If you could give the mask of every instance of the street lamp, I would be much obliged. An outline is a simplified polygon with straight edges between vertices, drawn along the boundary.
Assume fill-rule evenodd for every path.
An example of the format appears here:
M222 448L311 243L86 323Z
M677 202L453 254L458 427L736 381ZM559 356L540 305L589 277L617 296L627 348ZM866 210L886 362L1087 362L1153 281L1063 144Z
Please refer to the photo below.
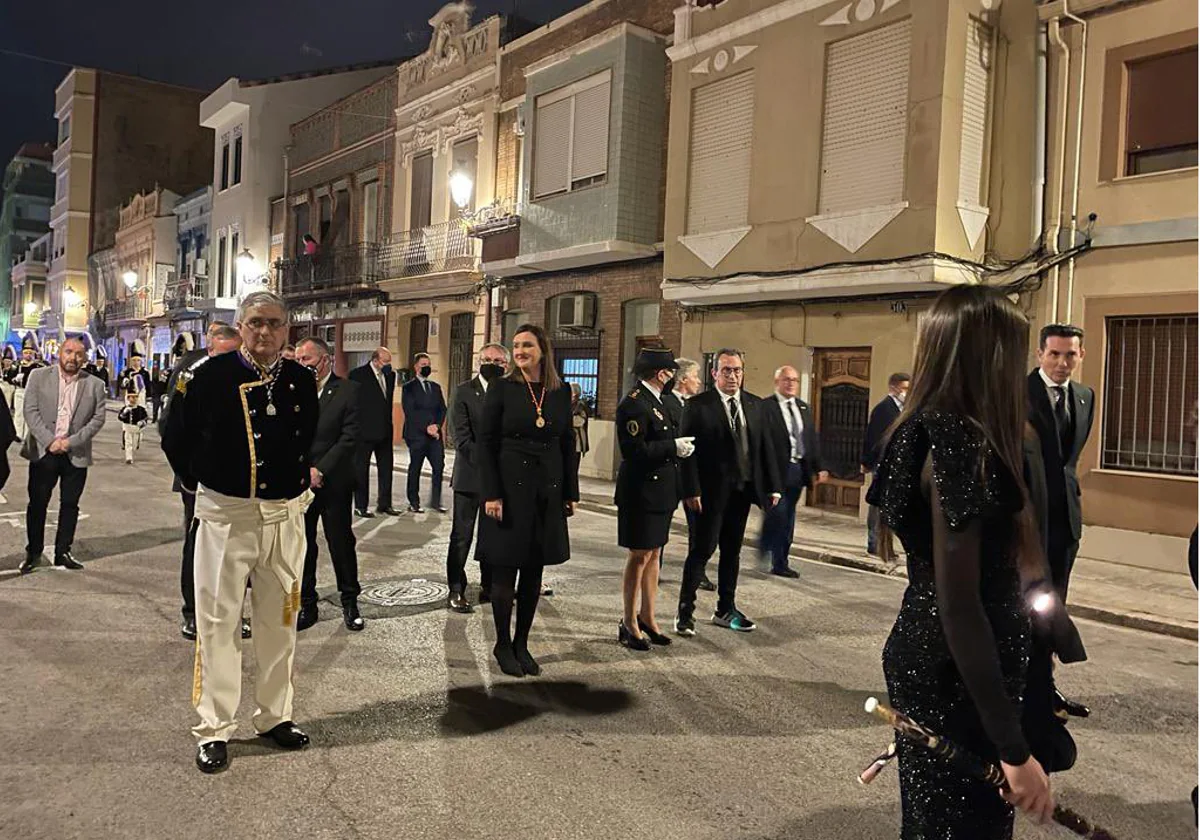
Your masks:
M245 284L256 285L265 285L268 278L268 272L264 271L252 253L246 248L239 253L235 260L238 270L239 279Z
M465 214L470 204L474 185L471 177L465 173L460 171L453 174L450 179L449 184L452 199L459 209L461 213Z
M71 287L69 285L64 292L63 298L65 306L73 308L79 305L81 301L80 295ZM136 281L136 274L135 276L135 283Z
M132 291L137 287L138 281L138 275L136 271L132 270L128 270L122 274L122 280L129 290Z

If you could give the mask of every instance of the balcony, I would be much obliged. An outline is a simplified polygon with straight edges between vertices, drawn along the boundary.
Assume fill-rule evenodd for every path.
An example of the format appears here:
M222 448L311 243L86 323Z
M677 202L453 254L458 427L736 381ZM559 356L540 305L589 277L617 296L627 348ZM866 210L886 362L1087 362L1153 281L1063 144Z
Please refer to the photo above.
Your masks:
M207 277L194 277L168 283L163 298L163 303L167 313L173 315L199 311L199 302L207 299L209 283Z
M60 143L55 150L53 155L52 168L54 172L59 172L62 165L71 155L72 147L71 137L68 137Z
M309 256L303 256L290 260L280 260L275 264L280 291L289 301L299 302L339 297L362 297L378 295L377 283L379 279L380 246L374 243L359 243L334 248Z
M113 300L106 302L104 312L105 322L110 323L143 321L155 316L162 314L153 297L145 292L118 300Z
M470 235L466 226L459 219L440 224L403 232L391 238L381 251L383 274L389 280L435 274L462 272L476 272L480 270L480 257L477 243Z

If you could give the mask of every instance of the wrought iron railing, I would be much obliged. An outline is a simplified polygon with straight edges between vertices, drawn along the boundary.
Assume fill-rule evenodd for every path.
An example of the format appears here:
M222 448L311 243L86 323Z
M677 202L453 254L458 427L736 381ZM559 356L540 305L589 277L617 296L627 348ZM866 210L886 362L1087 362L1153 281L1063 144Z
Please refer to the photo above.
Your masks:
M280 290L287 296L310 296L319 297L326 294L374 287L380 277L379 266L379 254L380 246L374 243L359 243L352 245L337 247L311 255L304 255L295 259L278 261L275 265Z
M133 297L116 300L106 301L104 310L105 320L110 322L124 320L131 320L138 317L136 306L137 299Z
M166 310L172 312L186 311L195 306L196 302L206 299L208 295L208 280L204 277L194 277L168 283L163 298L163 303Z
M446 272L478 270L480 262L478 242L471 237L465 224L458 219L446 223L405 231L392 237L382 248L380 256L382 272L385 278L391 279Z

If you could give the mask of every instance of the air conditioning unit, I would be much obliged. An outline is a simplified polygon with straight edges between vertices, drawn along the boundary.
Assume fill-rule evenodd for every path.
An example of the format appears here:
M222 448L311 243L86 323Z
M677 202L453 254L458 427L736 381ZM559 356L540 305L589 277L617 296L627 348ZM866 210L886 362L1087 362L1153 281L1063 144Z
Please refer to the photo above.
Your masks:
M557 303L558 311L557 325L559 329L578 330L589 330L594 328L596 319L596 296L588 293L563 296Z
M193 276L207 277L207 260L203 258L196 258L193 265Z

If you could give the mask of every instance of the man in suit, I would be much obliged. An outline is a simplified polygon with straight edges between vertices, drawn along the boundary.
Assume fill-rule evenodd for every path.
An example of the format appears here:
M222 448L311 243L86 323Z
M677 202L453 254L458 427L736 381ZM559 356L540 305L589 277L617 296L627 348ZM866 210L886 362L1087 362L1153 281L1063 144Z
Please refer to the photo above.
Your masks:
M870 414L860 463L863 474L873 474L882 456L883 437L900 414L911 382L911 375L897 371L888 378L888 395L874 407ZM868 515L868 553L879 557L888 563L894 561L894 551L890 536L884 542L883 547L879 546L879 512L876 506L870 505Z
M469 613L474 610L465 595L467 580L465 566L477 526L480 502L480 480L474 454L483 420L483 405L489 383L504 375L508 369L509 359L507 350L500 344L488 344L480 351L478 376L458 386L455 390L450 415L456 449L456 454L451 481L453 492L453 521L447 558L447 579L450 590L448 609L461 613ZM483 561L481 544L476 547L476 559L480 562L481 603L490 600L490 567Z
M751 504L759 504L765 511L778 504L783 490L761 399L742 390L744 374L743 353L734 349L722 349L715 356L713 375L718 389L689 399L679 437L693 437L697 456L686 460L683 465L684 501L698 515L689 537L689 552L685 563L675 630L681 636L695 636L694 615L696 592L708 561L719 548L718 603L711 621L719 626L747 633L757 625L736 607L736 591L741 546Z
M364 629L365 623L360 615L357 602L361 589L358 578L356 540L352 528L351 508L355 477L353 460L360 428L358 417L359 400L357 383L339 378L333 372L333 362L328 344L319 338L309 337L296 347L296 361L314 373L317 383L319 409L317 426L310 453L310 482L315 498L305 513L306 547L301 593L301 608L297 625L298 632L311 627L318 619L318 601L316 585L317 535L318 520L322 521L340 595L344 622L347 629L356 632Z
M800 379L795 367L783 366L774 373L775 394L763 401L767 429L777 461L777 471L783 483L783 497L779 504L765 511L759 550L771 559L771 574L787 578L798 578L799 574L789 566L789 555L794 535L796 510L801 493L814 480L828 479L828 472L821 469L819 438L808 405L798 397Z
M1029 422L1035 431L1040 445L1046 480L1046 554L1051 580L1063 603L1067 600L1069 580L1082 532L1081 493L1077 471L1078 461L1093 425L1095 396L1091 388L1071 381L1072 374L1084 357L1083 330L1073 325L1049 324L1041 329L1037 354L1039 366L1028 377ZM1046 673L1052 650L1035 642L1030 655L1029 674ZM1085 717L1090 713L1086 707L1062 697L1054 689L1059 709L1069 715Z
M401 399L404 416L403 436L409 450L410 460L407 481L407 493L410 511L417 513L423 512L420 502L420 476L425 460L429 461L432 473L430 506L440 512L447 512L441 501L444 452L441 431L446 415L446 405L440 386L429 378L432 373L430 357L422 353L415 356L413 367L417 376L403 386Z
M682 429L682 420L687 402L703 390L699 363L690 359L681 357L674 360L678 366L674 388L663 397L664 405L676 429ZM705 572L698 587L699 590L712 592L716 590L716 586ZM684 504L684 513L689 532L695 527L696 513ZM665 549L659 553L660 570L664 562Z
M48 505L55 486L61 481L59 523L55 540L54 565L75 571L84 568L72 556L71 550L79 513L79 501L85 486L88 468L92 462L92 440L105 423L106 399L101 380L82 372L86 351L81 339L70 337L61 344L57 367L40 368L30 373L25 387L24 418L28 432L21 454L29 460L26 556L20 567L21 574L29 573L39 564L44 547L44 533Z
M400 514L392 507L393 431L392 408L394 399L395 379L390 350L380 346L372 354L369 363L349 372L349 379L358 384L360 438L355 456L356 477L355 486L355 512L359 517L371 518L375 515L369 511L369 468L372 455L375 459L378 476L377 512L395 516Z

